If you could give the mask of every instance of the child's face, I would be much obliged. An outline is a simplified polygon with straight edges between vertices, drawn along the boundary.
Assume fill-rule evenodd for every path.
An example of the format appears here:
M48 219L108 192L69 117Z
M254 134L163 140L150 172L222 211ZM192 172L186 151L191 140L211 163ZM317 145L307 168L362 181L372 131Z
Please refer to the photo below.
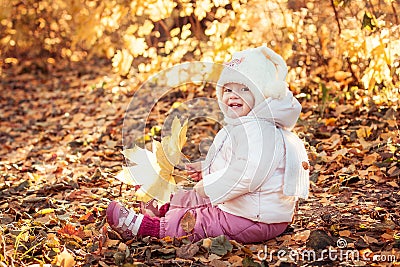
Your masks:
M247 86L241 84L235 83L228 83L224 85L223 90L222 101L226 109L225 112L226 115L231 118L235 118L247 115L251 110L254 106L255 100L253 94Z

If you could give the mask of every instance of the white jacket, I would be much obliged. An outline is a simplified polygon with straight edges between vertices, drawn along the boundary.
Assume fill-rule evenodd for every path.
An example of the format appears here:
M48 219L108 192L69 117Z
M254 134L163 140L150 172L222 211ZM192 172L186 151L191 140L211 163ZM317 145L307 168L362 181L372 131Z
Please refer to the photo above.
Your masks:
M235 119L225 118L226 126L218 132L204 162L202 164L203 169L202 173L205 192L209 197L213 205L217 205L223 211L259 222L270 223L291 222L298 197L306 198L308 194L308 160L304 145L298 137L290 132L297 120L302 107L288 90L287 96L281 100L268 98L262 103L258 105L246 116Z

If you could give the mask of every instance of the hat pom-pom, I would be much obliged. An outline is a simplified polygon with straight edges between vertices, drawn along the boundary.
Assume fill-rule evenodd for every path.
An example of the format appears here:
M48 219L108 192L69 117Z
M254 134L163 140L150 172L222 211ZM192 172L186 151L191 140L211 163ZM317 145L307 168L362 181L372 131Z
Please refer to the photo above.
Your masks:
M277 99L282 99L286 94L288 90L288 84L284 81L272 81L274 82L269 82L265 87L263 92L265 97L267 98L269 97Z

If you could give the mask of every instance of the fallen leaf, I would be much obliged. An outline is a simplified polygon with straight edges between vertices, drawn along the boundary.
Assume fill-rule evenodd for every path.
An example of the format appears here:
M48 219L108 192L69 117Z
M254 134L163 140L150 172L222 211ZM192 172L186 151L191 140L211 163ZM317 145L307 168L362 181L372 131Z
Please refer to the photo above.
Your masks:
M45 215L47 214L54 213L55 210L51 208L46 208L48 209L43 209L37 212L37 214Z
M242 264L243 258L237 255L232 255L234 256L229 257L228 262L233 266L242 266Z
M339 235L341 236L348 237L351 235L351 231L347 230L342 230L344 231L339 231Z
M79 222L84 225L91 224L89 223L93 223L95 222L95 218L93 212L88 212L88 213L84 215L79 218Z
M185 232L189 234L190 233L191 233L195 226L196 220L196 219L193 214L189 211L187 211L182 218L180 222L180 225Z
M383 239L393 241L395 239L393 235L386 233L382 234L381 236Z
M336 81L341 82L348 78L352 76L353 75L349 72L343 71L338 70L340 71L336 71L334 75L335 80L338 80Z
M247 256L243 259L242 264L242 266L245 267L256 267L261 266L251 258Z
M388 173L390 177L393 177L400 176L400 168L396 166L394 166L388 170Z
M392 182L387 182L387 184L393 187L398 188L399 188L399 185L394 181L390 181Z
M328 118L327 120L326 118L325 125L328 126L334 126L336 122L336 118Z
M176 256L179 258L188 259L192 259L194 256L199 250L199 246L196 244L190 243L192 244L183 245L180 247L176 249Z
M56 265L62 267L71 267L75 266L75 261L73 255L69 253L65 247L64 248L64 249L57 257Z
M365 235L362 237L368 244L377 243L379 243L379 241L375 238Z
M365 157L364 158L362 164L366 166L369 166L375 163L376 162L379 155L380 154L374 153Z
M46 243L47 247L52 248L56 248L60 246L60 241L54 233L49 233L47 236L47 238Z
M118 246L118 250L124 252L125 252L128 247L125 243L121 242Z
M213 267L224 267L229 265L223 261L219 259L213 259L210 263L209 265Z
M226 237L227 236L221 235L220 236L213 238L211 238L212 242L212 244L210 248L210 252L219 256L223 256L232 251L233 247L233 246Z
M335 244L335 242L331 236L326 232L322 230L315 230L310 233L309 238L307 241L306 246L314 249L315 250L324 249L329 246L334 246Z
M83 241L81 240L85 235L82 229L80 228L76 229L75 226L74 226L70 224L66 224L64 227L59 230L58 229L58 234L60 234L69 237L74 238L79 240L77 241Z
M356 131L357 136L358 138L362 138L369 137L370 136L372 132L372 128L368 126L362 126L357 130Z
M297 232L294 236L293 238L295 241L306 242L310 235L311 231L309 230L304 230L306 231Z

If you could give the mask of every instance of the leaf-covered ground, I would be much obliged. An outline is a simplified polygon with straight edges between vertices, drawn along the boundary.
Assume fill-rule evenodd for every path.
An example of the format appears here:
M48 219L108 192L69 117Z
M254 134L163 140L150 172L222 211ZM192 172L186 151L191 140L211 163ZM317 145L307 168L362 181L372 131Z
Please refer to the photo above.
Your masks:
M302 99L303 113L295 130L307 144L311 166L311 191L309 200L300 202L295 220L285 233L274 239L263 243L245 245L219 237L205 239L193 244L184 239L163 239L145 238L122 243L116 233L110 230L104 219L105 209L110 200L118 199L137 209L140 205L134 201L132 188L123 185L114 178L124 163L121 153L124 113L132 97L132 81L119 78L110 74L108 69L93 63L90 67L69 65L60 67L49 74L42 74L39 70L27 72L23 69L8 69L0 83L0 211L0 266L133 266L137 265L188 266L294 266L303 265L336 266L340 265L371 266L399 266L400 231L399 194L400 174L400 117L395 107L334 102L323 105L312 98ZM195 90L163 98L160 109L162 114L170 111L172 105L199 96L213 97L212 90ZM196 141L219 130L206 123L195 125L191 123L192 132L184 152L196 155L198 148ZM148 128L163 124L159 111Z

